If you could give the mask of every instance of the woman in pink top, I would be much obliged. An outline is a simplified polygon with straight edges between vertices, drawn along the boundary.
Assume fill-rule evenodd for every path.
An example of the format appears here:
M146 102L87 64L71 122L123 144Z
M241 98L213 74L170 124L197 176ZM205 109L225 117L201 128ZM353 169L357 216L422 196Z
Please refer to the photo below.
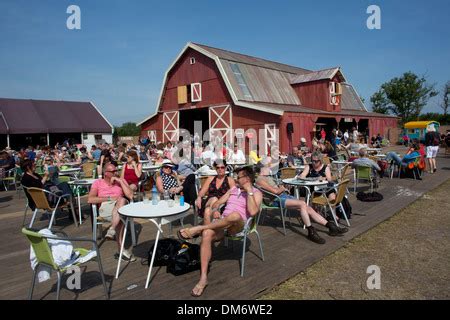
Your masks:
M195 297L201 296L208 283L207 275L209 262L211 259L213 242L223 239L226 229L228 234L234 235L240 232L243 228L248 218L253 217L259 212L262 199L262 193L253 187L254 179L254 173L252 167L241 167L236 170L236 187L231 188L227 193L214 203L214 208L206 208L205 215L212 213L214 218L220 218L219 206L226 203L226 207L221 219L217 220L205 225L201 225L190 228L181 229L178 233L179 238L185 240L195 238L202 234L200 254L201 260L201 274L200 279L196 286L191 290L191 295Z

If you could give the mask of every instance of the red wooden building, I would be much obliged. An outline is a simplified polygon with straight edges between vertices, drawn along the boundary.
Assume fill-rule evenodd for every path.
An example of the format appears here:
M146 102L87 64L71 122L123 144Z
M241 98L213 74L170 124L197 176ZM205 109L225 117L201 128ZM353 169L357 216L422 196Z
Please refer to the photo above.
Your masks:
M280 151L288 152L290 147L299 143L301 137L305 137L309 144L317 129L324 126L329 132L332 128L349 129L356 126L361 132L368 128L370 135L380 134L389 138L392 129L397 127L397 117L368 112L352 85L348 83L339 67L316 71L296 67L194 43L188 43L168 69L164 78L156 112L139 123L143 134L148 134L152 141L178 141L178 129L183 128L194 134L194 121L202 121L202 131L229 133L242 137L244 132L248 138L248 129L255 129L261 138L265 138L268 144L274 137L273 130L278 128ZM261 151L265 151L265 143L258 141ZM289 127L293 127L293 132L288 132Z

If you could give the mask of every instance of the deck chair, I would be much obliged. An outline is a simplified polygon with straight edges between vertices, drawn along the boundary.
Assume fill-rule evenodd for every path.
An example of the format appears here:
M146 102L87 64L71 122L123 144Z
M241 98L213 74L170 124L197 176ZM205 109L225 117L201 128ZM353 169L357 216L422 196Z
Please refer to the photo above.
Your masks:
M259 245L261 257L260 257L262 261L265 261L262 244L260 236L257 230L257 226L259 222L260 212L261 214L261 208L260 211L255 217L251 217L247 220L243 229L240 233L230 236L226 235L224 240L225 242L225 246L228 246L228 240L238 241L242 241L242 255L240 261L240 276L243 277L244 275L245 264L246 248L247 239L250 234L255 233L257 237Z
M286 167L287 168L282 168L280 169L281 173L281 177L280 178L281 180L285 179L294 178L296 175L296 168Z
M83 176L81 177L86 178L95 178L96 168L96 163L94 162L87 162L81 165Z
M354 190L355 194L358 186L358 182L361 180L370 182L370 192L373 192L374 188L375 186L376 188L376 177L373 173L372 171L373 171L371 167L367 166L356 166L356 168L354 168Z
M68 270L71 266L78 266L94 259L97 260L106 298L109 299L108 291L103 271L100 254L97 244L94 240L85 238L74 238L51 236L40 234L36 229L22 228L22 232L28 239L34 251L38 263L33 271L32 284L29 293L29 300L32 300L32 297L35 285L38 268L41 266L47 266L57 272L57 294L56 299L59 300L60 296L61 278L62 274ZM92 258L86 262L80 263L75 262L62 268L55 263L51 249L47 239L63 240L75 242L91 242L93 245L93 249L96 253L96 257ZM83 248L74 248L74 251L79 252L81 257L86 256L90 251Z
M345 219L348 226L350 226L350 224L342 204L342 201L345 196L348 184L350 180L346 179L341 182L335 187L327 189L322 190L321 195L314 197L314 193L313 195L312 204L320 206L325 209L328 207L331 212L336 225L338 226L336 215L336 208L338 205L344 214ZM330 201L326 195L327 192L332 189L337 189L337 194L335 200Z
M17 170L16 168L12 168L12 169L5 171L4 176L5 177L1 178L3 185L6 191L8 191L8 187L9 187L14 184L15 190L17 190L17 179L16 174L17 176Z
M74 208L73 205L72 196L68 194L62 195L50 192L44 189L37 188L31 187L30 188L24 187L26 191L30 196L35 204L35 208L29 227L31 228L33 224L36 217L38 211L42 210L45 212L51 212L51 216L50 221L48 228L51 229L54 221L55 215L57 210L65 207L70 206L71 211L74 219L75 226L78 226ZM52 195L56 200L56 204L53 208L49 203L46 194ZM61 201L65 199L69 200L67 202Z
M405 174L405 176L408 172L412 172L413 174L414 180L417 180L420 176L421 174L419 169L419 165L421 160L421 156L416 156L412 161L407 164L402 162L402 163L398 171L398 177L400 178L402 172L406 173Z
M283 227L283 232L286 237L285 219L287 212L287 208L281 206L281 201L280 196L272 193L260 187L255 185L255 189L256 188L262 192L263 196L263 200L261 206L261 211L266 210L264 211L271 210L279 210L282 223ZM275 198L276 198L280 204L280 206L277 206L267 205L268 201L264 201L264 199L268 199ZM261 212L260 216L263 213Z

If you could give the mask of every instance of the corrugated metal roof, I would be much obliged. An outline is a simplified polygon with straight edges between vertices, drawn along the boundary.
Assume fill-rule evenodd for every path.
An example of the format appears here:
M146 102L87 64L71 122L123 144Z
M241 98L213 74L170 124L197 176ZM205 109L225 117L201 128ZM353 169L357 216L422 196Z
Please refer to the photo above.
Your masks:
M249 101L261 101L270 103L291 104L301 105L301 103L299 98L290 84L290 78L288 73L273 69L269 69L262 67L235 62L221 59L221 63L237 97L238 100ZM245 95L238 83L235 74L231 68L231 64L237 64L250 93L251 97Z
M52 133L75 132L108 133L112 133L112 128L105 118L99 112L91 102L77 102L61 101L39 100L11 99L0 98L0 112L2 112L9 127L9 132L1 132L4 133L16 134L25 133Z
M334 76L340 69L339 67L334 67L336 68L331 68L312 72L299 75L296 75L291 78L291 84L296 84L315 81L327 79L332 79Z
M343 83L341 85L342 90L341 101L341 109L344 110L350 110L363 111L367 112L367 110L364 105L356 91L351 84Z
M293 74L301 74L310 72L313 70L308 70L306 69L284 64L259 58L230 51L212 47L201 44L193 43L196 45L210 52L220 58L220 59L237 62L249 65L259 66L260 67L277 70Z

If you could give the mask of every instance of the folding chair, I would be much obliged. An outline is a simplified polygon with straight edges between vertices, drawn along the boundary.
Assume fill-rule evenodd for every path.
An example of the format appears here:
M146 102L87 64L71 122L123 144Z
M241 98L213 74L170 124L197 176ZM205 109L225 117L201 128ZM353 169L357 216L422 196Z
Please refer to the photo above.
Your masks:
M106 298L109 299L109 297L103 270L101 261L100 252L96 243L93 239L79 238L73 238L52 236L40 234L36 229L22 228L22 232L28 239L35 253L37 262L38 262L33 271L32 284L29 293L29 300L32 299L37 274L40 266L46 266L57 272L57 301L60 297L61 277L63 273L73 266L78 266L93 259L97 260ZM52 251L48 242L48 239L78 242L92 242L94 251L96 252L96 256L84 262L75 262L71 264L61 267L56 264L53 257ZM83 248L77 248L73 250L80 253L80 257L86 256L90 251ZM63 234L62 232L58 232Z

